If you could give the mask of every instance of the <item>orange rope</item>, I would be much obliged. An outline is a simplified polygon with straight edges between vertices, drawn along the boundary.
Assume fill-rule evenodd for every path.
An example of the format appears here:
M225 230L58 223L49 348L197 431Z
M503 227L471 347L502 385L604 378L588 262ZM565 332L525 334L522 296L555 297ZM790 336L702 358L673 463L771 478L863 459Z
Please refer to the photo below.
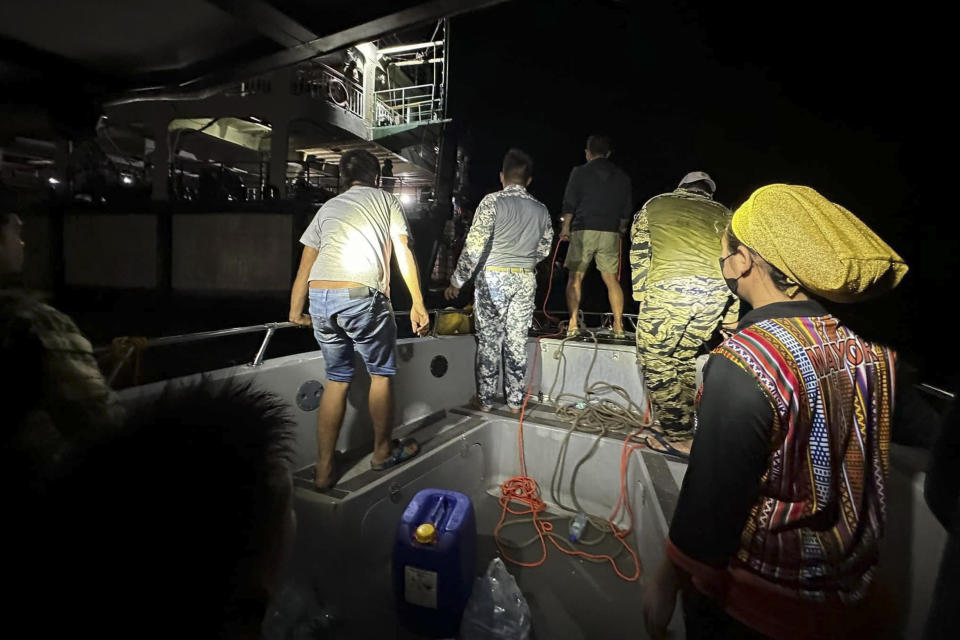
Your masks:
M556 260L559 248L562 241L558 239L551 261L550 271L548 281L548 286L543 303L542 309L544 316L559 326L560 320L554 317L548 313L546 309L552 289L552 286Z
M546 561L548 552L545 535L553 532L553 523L540 519L540 514L546 511L546 504L542 499L539 487L535 480L527 475L525 461L523 427L527 405L540 358L540 343L543 338L558 337L559 333L537 338L537 347L524 402L521 408L518 429L518 446L521 475L510 478L501 484L501 495L498 500L502 508L501 517L494 531L494 538L501 555L506 561L519 566L531 568L540 566ZM628 576L621 572L614 557L606 554L594 554L584 551L567 549L558 544L552 535L546 535L556 549L568 555L608 561L618 576L628 582L637 581L641 574L641 565L638 555L624 539L632 532L634 525L634 515L627 496L626 474L631 454L644 445L627 446L642 430L642 428L626 438L621 452L620 489L618 500L613 513L608 520L610 531L629 553L633 561L634 571ZM539 539L542 553L537 561L525 562L509 557L500 541L500 530L504 526L508 513L517 516L530 516ZM617 516L624 508L629 518L629 528L619 529L614 523ZM649 422L650 408L648 401L644 422ZM512 507L515 502L521 506Z

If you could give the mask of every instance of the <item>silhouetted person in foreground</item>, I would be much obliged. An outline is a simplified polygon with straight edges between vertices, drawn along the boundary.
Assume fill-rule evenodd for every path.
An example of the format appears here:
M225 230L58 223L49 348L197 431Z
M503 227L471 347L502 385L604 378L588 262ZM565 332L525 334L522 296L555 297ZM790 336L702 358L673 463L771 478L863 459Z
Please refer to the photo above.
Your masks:
M60 473L60 467L99 439L117 432L124 419L124 410L116 395L109 387L99 369L90 343L68 316L44 303L39 295L24 288L21 279L25 247L21 234L22 222L18 214L0 210L0 359L4 372L4 382L0 387L0 410L6 444L29 458L31 467L37 471L35 479L39 483Z
M170 387L157 400L134 408L122 433L97 444L74 466L69 475L45 486L41 493L6 483L7 504L16 504L18 516L5 525L15 550L5 572L7 606L29 630L25 637L164 638L221 638L256 640L269 598L276 588L285 552L291 548L295 531L290 470L292 425L283 402L276 397L230 381ZM16 456L4 449L4 473L18 466Z

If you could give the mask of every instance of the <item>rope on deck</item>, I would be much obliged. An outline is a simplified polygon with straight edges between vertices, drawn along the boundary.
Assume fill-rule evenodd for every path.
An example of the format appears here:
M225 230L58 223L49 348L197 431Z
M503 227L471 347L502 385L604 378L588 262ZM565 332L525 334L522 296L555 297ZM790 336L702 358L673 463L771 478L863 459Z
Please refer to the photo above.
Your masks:
M110 374L107 379L107 383L111 385L126 363L133 359L133 387L140 383L141 373L142 352L149 346L149 339L141 336L122 336L112 339L109 349L109 358L114 363Z

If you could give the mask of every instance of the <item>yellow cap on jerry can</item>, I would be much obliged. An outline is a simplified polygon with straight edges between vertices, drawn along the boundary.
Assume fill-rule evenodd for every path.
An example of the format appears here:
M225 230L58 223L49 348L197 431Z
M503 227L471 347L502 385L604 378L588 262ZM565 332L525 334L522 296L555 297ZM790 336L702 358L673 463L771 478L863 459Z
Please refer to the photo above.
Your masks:
M429 523L419 525L415 531L415 539L418 543L427 544L434 542L436 538L436 530L434 525Z

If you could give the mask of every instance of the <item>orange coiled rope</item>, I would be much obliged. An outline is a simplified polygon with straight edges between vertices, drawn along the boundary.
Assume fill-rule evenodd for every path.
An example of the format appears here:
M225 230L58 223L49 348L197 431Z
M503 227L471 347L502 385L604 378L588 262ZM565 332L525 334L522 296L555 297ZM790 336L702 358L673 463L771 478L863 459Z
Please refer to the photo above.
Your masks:
M508 479L501 484L499 502L502 509L501 517L494 530L494 538L501 555L506 561L519 566L530 568L540 566L546 561L548 553L547 538L557 550L569 555L609 563L620 578L629 582L637 581L641 574L641 565L637 554L625 539L634 529L634 515L629 501L627 483L627 472L632 453L645 445L635 443L644 426L625 438L621 452L619 497L613 511L607 523L611 532L632 558L633 570L629 575L622 572L614 557L607 554L596 554L578 549L567 548L556 541L552 522L542 517L547 507L541 496L541 491L535 479L527 475L524 442L524 423L527 407L540 359L540 341L544 338L553 338L561 336L560 332L538 338L528 385L518 424L518 448L520 467L520 475ZM534 526L541 549L540 557L536 561L527 562L511 557L507 552L501 538L501 530L508 522L508 515L524 518L528 517ZM626 528L616 527L615 520L624 513L630 523ZM559 241L551 262L550 281L551 285L559 245ZM543 308L544 314L555 322L559 322L546 312L546 301L549 297L550 289L549 285ZM650 409L648 402L643 423L649 425Z

